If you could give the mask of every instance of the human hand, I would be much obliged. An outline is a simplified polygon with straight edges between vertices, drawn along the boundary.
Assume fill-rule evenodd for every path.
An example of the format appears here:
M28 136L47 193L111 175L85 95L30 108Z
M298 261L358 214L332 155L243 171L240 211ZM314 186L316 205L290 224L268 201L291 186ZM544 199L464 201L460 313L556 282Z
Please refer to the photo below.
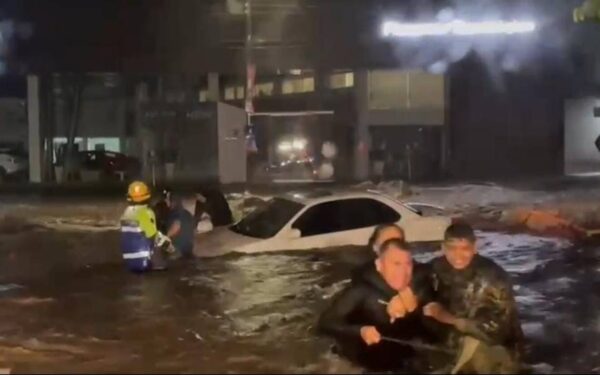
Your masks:
M428 304L423 308L423 314L436 320L442 323L453 325L456 319L440 304L436 302L432 302Z
M410 287L408 287L399 293L399 295L402 301L407 312L413 312L417 307L418 303L417 299L415 295Z
M363 326L360 331L361 337L365 344L369 346L377 344L381 341L381 336L377 329L373 326Z
M403 318L406 315L407 311L402 298L399 293L389 301L387 305L387 312L390 318L390 323L394 323L395 320Z

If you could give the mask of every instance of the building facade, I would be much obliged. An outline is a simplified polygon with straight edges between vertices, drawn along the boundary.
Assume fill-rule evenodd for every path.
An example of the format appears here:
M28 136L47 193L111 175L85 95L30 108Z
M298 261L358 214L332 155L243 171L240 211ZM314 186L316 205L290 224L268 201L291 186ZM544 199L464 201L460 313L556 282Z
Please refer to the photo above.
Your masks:
M599 33L590 25L574 25L570 17L576 2L523 0L458 7L443 1L433 1L425 8L422 2L363 1L253 0L250 30L243 2L218 0L192 2L183 0L149 1L143 7L136 2L103 1L96 4L114 17L93 18L94 14L77 15L75 1L62 0L72 11L56 14L64 27L57 31L46 21L39 2L27 0L20 3L20 18L37 25L36 31L7 62L7 67L19 66L43 78L56 73L113 72L125 82L120 89L97 88L110 94L105 99L93 99L92 87L83 95L78 136L60 134L69 121L55 112L55 137L62 142L66 138L76 138L89 147L97 147L94 138L118 139L119 150L139 155L132 124L136 124L136 86L149 84L148 100L195 103L221 101L244 109L246 96L246 65L251 61L257 69L252 126L256 125L257 159L267 166L279 161L278 144L289 133L305 133L314 140L312 153L319 159L319 145L330 140L337 145L338 156L334 162L337 180L358 180L382 176L423 181L443 179L502 179L564 174L568 160L581 158L566 150L579 149L569 139L567 121L578 117L565 112L565 99L596 98L599 84L597 43L586 43ZM479 14L493 14L500 19L534 19L540 27L529 36L513 35L495 37L391 39L382 37L381 26L386 19L424 21L438 20L449 12L466 19L477 19ZM73 42L66 49L65 38Z

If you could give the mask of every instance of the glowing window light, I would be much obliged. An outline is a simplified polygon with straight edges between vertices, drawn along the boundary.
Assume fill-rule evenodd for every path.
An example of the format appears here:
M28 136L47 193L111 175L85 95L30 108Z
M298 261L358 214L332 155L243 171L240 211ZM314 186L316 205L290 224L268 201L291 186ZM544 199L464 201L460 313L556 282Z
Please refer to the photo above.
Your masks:
M296 138L288 141L283 141L278 144L277 148L280 153L292 153L295 151L302 151L306 149L307 144L307 140L305 139L300 138Z
M290 142L281 142L278 146L278 151L281 152L288 152L292 150L292 143Z
M293 142L293 148L298 151L304 150L306 147L307 142L303 139L295 139Z
M528 33L536 30L536 23L529 21L496 21L474 22L468 22L460 20L456 20L446 23L402 23L394 21L387 21L382 24L382 33L384 37L413 37L455 35L466 36L470 35L511 34Z

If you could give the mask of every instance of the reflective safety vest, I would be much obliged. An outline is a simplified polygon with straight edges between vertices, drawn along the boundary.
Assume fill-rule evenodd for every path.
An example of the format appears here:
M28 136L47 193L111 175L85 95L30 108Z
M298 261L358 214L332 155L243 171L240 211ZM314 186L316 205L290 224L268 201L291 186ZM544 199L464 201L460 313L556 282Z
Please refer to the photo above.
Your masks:
M123 258L128 269L135 272L146 271L152 266L150 261L154 247L154 238L157 233L155 214L147 205L132 205L127 208L121 218L121 247Z

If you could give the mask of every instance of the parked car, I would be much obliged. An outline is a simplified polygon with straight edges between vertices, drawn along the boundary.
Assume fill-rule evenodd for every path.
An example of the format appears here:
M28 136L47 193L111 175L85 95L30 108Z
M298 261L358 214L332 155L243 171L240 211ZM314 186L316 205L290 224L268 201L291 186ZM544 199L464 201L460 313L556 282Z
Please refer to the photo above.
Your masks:
M25 176L28 169L28 157L25 152L13 149L3 148L0 151L0 182L3 182L7 179L11 179L20 177Z
M266 168L266 174L271 182L300 182L315 181L318 177L318 173L316 168L311 161L305 160L300 160L296 161L287 161L272 165Z
M354 245L365 245L375 226L385 223L397 223L405 229L408 242L437 242L442 240L445 230L451 223L451 218L443 216L424 216L411 206L380 193L370 192L363 192L336 194L322 192L317 194L290 194L273 198L264 206L253 211L236 224L226 228L218 228L204 236L202 243L203 248L249 253L265 252L280 250L297 250Z
M108 151L82 151L78 152L80 171L92 171L99 172L105 178L118 178L118 174L124 174L127 176L135 176L140 171L140 162L135 158L120 153Z

